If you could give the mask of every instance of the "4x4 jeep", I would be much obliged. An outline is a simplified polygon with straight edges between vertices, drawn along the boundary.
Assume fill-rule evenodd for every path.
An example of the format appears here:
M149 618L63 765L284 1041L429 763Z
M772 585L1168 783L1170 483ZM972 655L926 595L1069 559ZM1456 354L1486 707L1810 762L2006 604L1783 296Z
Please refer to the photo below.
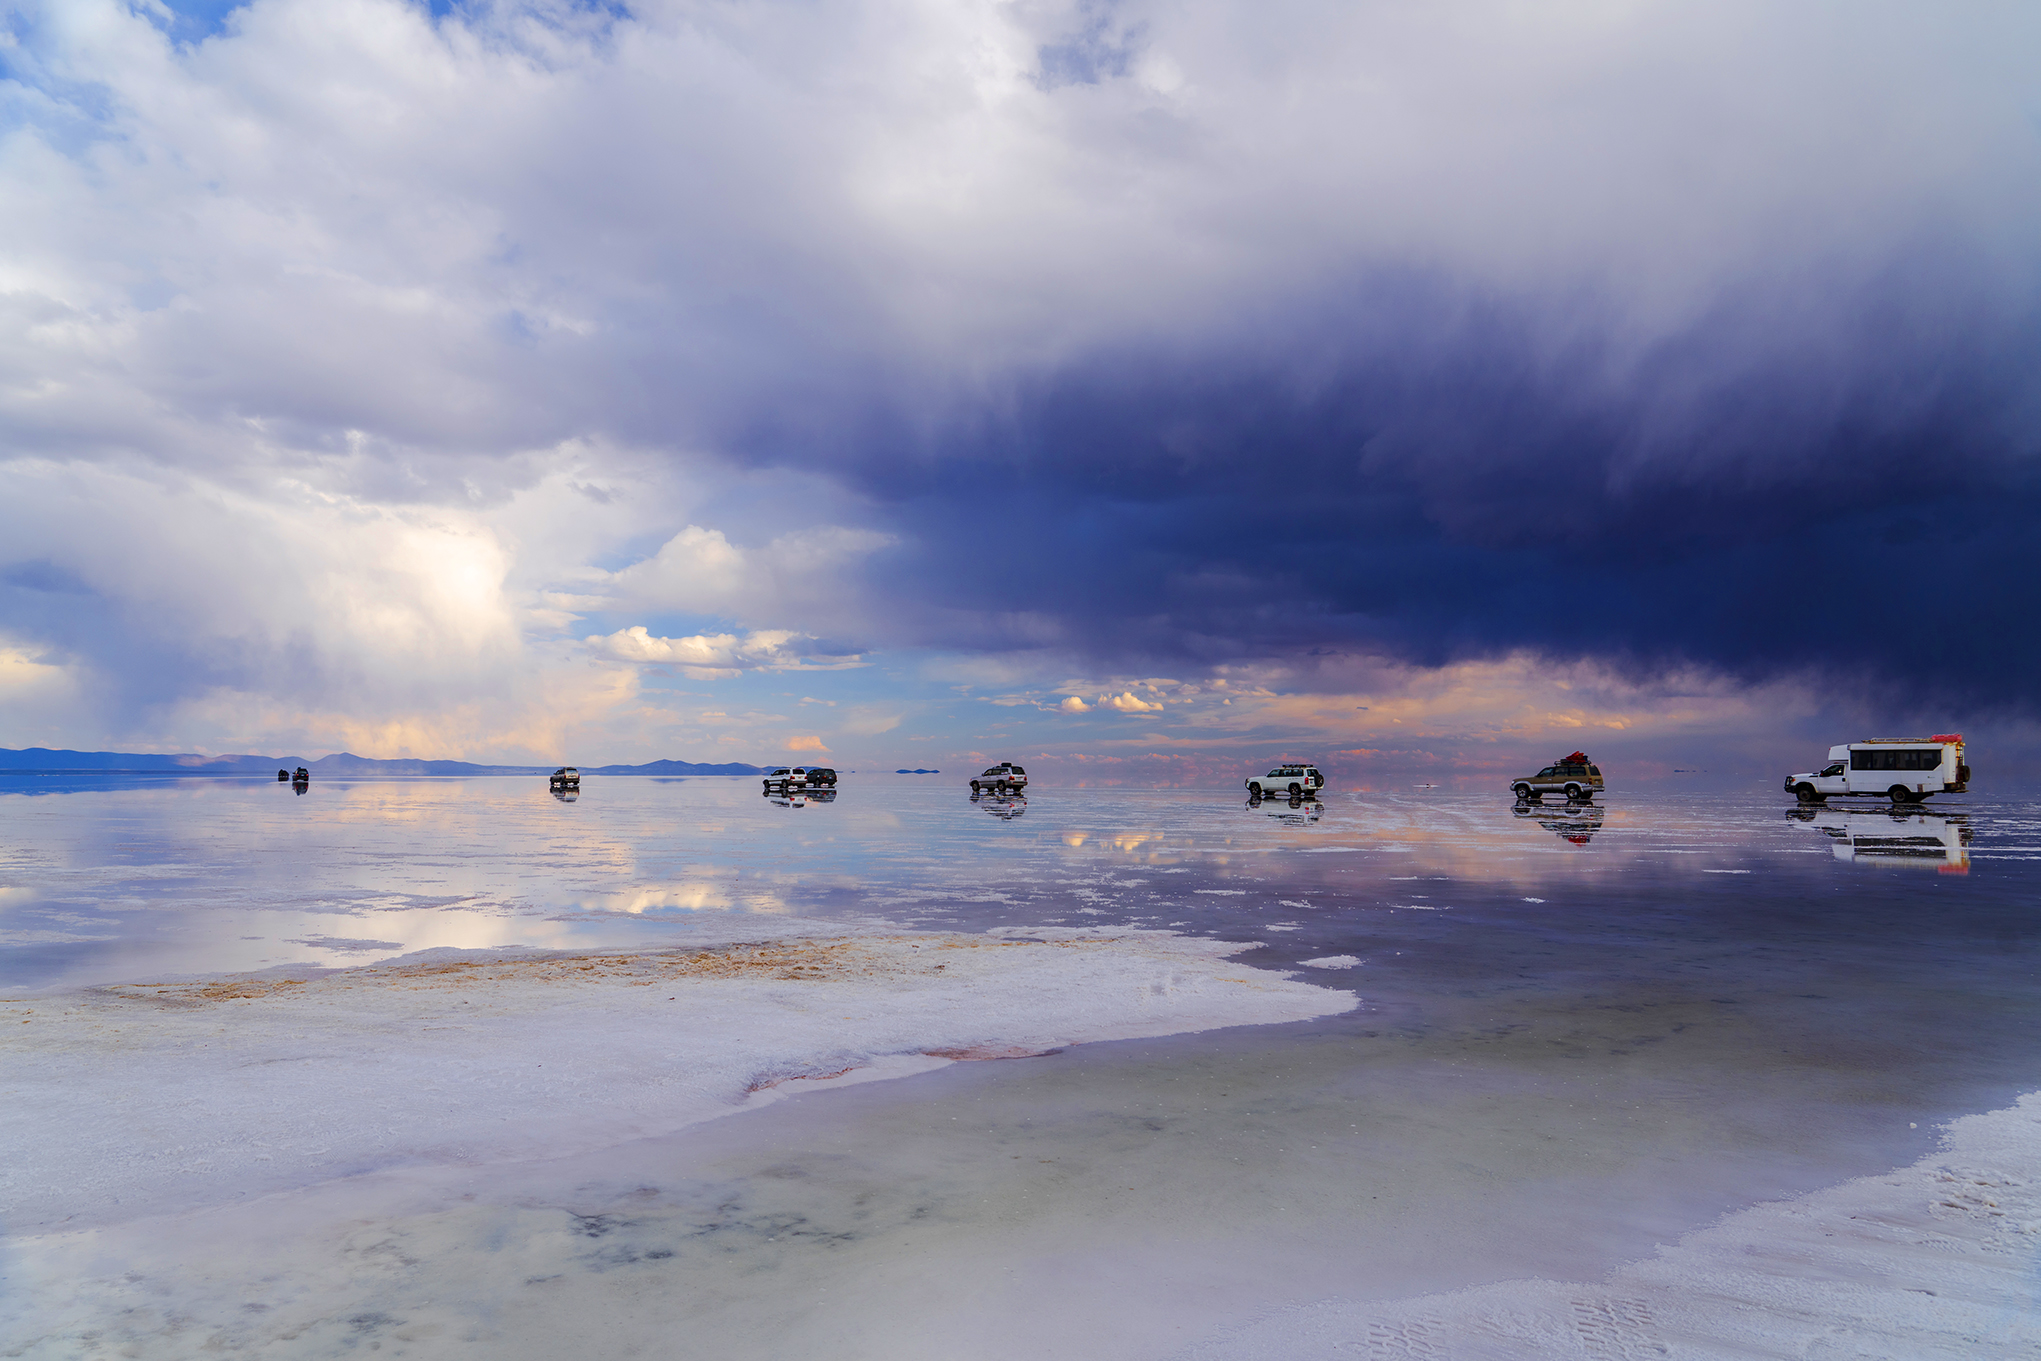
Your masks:
M549 776L549 787L554 788L578 788L580 781L580 775L577 768L565 767L558 769Z
M1308 795L1324 788L1324 778L1315 766L1298 763L1281 765L1273 769L1264 777L1247 779L1246 786L1251 796L1258 798L1282 795Z
M1602 774L1583 752L1577 751L1532 775L1512 782L1512 791L1519 799L1526 800L1548 793L1563 793L1570 800L1589 800L1605 788Z
M986 789L1001 793L1024 790L1029 782L1023 767L1007 762L989 768L969 783L974 794Z
M811 789L832 788L837 784L837 773L833 768L823 767L807 767L806 785Z
M805 767L783 767L766 770L763 777L764 788L769 791L776 788L789 791L805 789L810 784L810 769Z

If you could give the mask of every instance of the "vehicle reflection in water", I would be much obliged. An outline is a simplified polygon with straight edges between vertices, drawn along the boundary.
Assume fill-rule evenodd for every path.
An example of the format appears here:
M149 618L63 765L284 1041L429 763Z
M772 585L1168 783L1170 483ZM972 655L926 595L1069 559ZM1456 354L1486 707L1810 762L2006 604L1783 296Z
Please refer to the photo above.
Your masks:
M1285 798L1261 797L1251 793L1246 805L1249 810L1261 809L1268 815L1285 824L1302 826L1319 821L1325 810L1325 805L1317 799L1308 799L1300 795Z
M1518 801L1512 810L1518 818L1536 818L1541 826L1566 841L1579 846L1587 846L1595 834L1603 829L1605 811L1600 805L1584 801L1570 801L1558 808L1535 801Z
M572 803L577 801L579 796L579 786L556 786L550 788L551 796L556 800L563 803Z
M1027 797L1017 793L1001 794L972 792L969 799L989 815L1002 820L1012 820L1027 812Z
M1965 814L1937 815L1908 810L1858 812L1827 808L1803 807L1787 810L1789 820L1806 824L1830 838L1836 859L1850 862L1931 867L1946 873L1967 874L1970 866L1969 848L1974 834Z
M838 791L832 788L803 790L782 785L777 788L768 788L762 791L765 798L776 806L784 808L799 808L814 804L829 804L836 800Z

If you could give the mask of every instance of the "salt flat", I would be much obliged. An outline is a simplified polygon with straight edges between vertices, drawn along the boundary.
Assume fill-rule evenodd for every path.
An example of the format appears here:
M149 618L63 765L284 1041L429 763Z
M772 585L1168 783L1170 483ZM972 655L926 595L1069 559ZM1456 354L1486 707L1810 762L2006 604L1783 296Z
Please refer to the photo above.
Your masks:
M0 938L13 944L0 990L0 1355L535 1357L1088 1357L2030 1355L2033 1035L2041 1031L2032 899L2041 806L2021 799L1920 813L1795 818L1773 798L1629 798L1590 815L1457 795L1334 795L1322 809L1255 808L1211 792L1038 791L1021 817L993 817L954 791L876 785L797 811L727 783L596 782L571 806L509 781L325 785L302 797L218 781L0 800ZM1879 857L1888 842L1942 856Z
M1069 930L1028 937L838 930L638 953L437 950L355 970L295 970L114 986L0 1003L5 1069L0 1138L12 1152L0 1174L0 1216L16 1233L207 1205L391 1167L553 1156L680 1128L733 1111L784 1084L908 1073L954 1060L1024 1055L1084 1042L1315 1017L1351 1009L1354 997L1233 964L1240 947L1158 933Z

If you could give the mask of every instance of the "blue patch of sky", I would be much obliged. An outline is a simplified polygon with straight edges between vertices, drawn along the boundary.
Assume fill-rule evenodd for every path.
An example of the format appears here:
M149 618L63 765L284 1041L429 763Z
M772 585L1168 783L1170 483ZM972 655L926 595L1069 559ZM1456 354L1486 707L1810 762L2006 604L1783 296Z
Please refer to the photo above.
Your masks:
M171 16L167 22L157 20L173 39L181 43L201 42L224 31L234 13L247 7L247 0L165 0ZM450 0L428 0L419 7L428 11L434 19L440 19L467 7ZM598 4L584 7L596 12L610 12L618 7Z
M1111 5L1098 6L1086 5L1081 10L1088 20L1078 32L1056 43L1042 45L1038 50L1037 87L1047 90L1074 85L1096 85L1107 79L1124 77L1145 33L1145 24L1119 30Z
M32 16L18 11L1 17L8 39L0 45L0 130L33 129L43 142L65 156L78 156L91 146L117 135L112 126L119 110L111 89L102 83L65 80L54 73L43 63L41 34Z

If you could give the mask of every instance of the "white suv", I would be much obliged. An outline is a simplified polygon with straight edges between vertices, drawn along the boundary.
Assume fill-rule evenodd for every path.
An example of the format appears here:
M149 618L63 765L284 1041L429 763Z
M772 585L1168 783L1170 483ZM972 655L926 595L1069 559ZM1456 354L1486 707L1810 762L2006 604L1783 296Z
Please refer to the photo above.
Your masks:
M769 791L777 788L789 791L804 789L809 785L809 769L805 767L781 767L767 770L763 777L765 789Z
M969 784L974 794L986 788L996 792L1020 791L1026 788L1028 781L1024 768L1009 762L990 767Z
M1314 765L1298 763L1280 765L1261 778L1250 778L1245 782L1250 795L1257 798L1281 795L1304 795L1324 790L1324 777Z

